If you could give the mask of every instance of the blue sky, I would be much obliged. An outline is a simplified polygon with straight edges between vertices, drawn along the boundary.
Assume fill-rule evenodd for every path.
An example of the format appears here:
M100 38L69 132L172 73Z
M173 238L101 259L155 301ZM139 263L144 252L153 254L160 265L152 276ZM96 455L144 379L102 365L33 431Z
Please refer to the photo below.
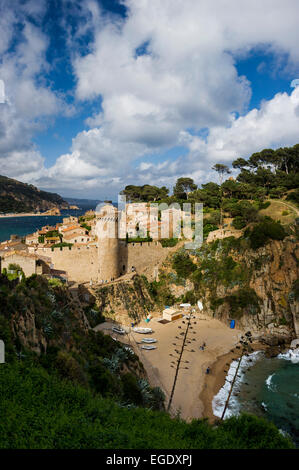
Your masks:
M229 164L238 156L248 157L254 152L266 147L290 146L299 142L299 88L289 86L299 75L298 27L296 22L299 12L297 0L278 0L251 1L232 0L224 5L223 0L215 0L212 7L207 0L122 0L50 0L0 0L0 173L67 196L88 197L114 197L127 184L154 184L172 187L177 177L192 176L198 185L215 178L211 168L217 162Z

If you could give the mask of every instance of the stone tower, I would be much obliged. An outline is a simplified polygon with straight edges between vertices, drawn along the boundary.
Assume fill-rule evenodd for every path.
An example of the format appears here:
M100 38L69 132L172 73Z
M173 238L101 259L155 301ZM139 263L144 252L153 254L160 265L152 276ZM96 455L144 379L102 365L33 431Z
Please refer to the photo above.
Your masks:
M98 281L110 281L120 276L119 267L119 249L118 226L118 221L119 217L118 210L111 204L106 204L97 207L96 212L97 223L96 226L96 231L98 238Z

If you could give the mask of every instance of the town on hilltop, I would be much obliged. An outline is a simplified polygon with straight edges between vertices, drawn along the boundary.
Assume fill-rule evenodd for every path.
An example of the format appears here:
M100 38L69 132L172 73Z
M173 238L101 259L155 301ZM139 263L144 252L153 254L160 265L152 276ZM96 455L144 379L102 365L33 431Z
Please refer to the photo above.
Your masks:
M148 273L150 277L157 275L156 265L168 254L168 247L163 245L162 240L171 240L175 242L182 237L181 230L181 222L183 215L188 216L179 208L164 209L159 216L158 209L153 209L149 203L136 203L126 204L125 210L119 210L110 203L101 205L97 211L88 210L82 217L68 216L54 226L46 225L32 234L27 235L24 240L15 236L11 236L11 240L0 243L1 270L17 265L21 267L25 275L40 274L80 283L106 283L133 272Z

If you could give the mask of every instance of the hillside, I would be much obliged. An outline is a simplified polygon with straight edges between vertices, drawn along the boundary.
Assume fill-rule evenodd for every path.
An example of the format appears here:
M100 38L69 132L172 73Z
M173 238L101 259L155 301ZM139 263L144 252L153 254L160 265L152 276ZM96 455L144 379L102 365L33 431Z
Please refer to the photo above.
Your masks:
M39 189L32 185L20 182L16 180L0 175L0 213L10 213L33 212L42 212L53 208L68 209L69 205L62 197L57 194L39 190Z
M282 436L273 424L257 417L245 415L237 418L231 418L216 427L210 425L204 420L194 420L190 424L178 418L173 420L164 412L154 411L138 407L121 406L112 400L93 394L80 386L75 386L37 367L16 364L0 366L0 391L2 399L0 405L1 420L0 425L0 448L87 449L240 449L294 448L290 440Z
M179 418L173 419L163 411L164 394L158 387L152 388L148 384L145 370L138 357L126 350L122 344L103 334L90 330L90 321L95 320L98 324L102 319L99 310L81 302L69 288L38 276L32 276L21 281L10 281L4 276L0 276L0 334L5 343L6 361L0 368L0 393L1 397L0 448L112 448L116 449L161 448L201 449L224 448L290 448L294 446L289 439L282 436L273 424L257 417L245 415L227 420L215 426L208 424L206 420L195 420L190 424Z
M67 197L64 199L71 205L75 205L79 207L80 209L84 209L88 210L91 209L95 209L97 205L104 201L99 200L89 199L71 198Z
M210 243L204 243L202 247L192 251L180 248L159 271L159 281L151 283L150 289L154 294L153 300L161 304L177 302L189 302L194 305L199 298L203 303L205 313L228 324L229 319L235 319L239 328L250 328L255 337L272 346L287 344L294 338L298 336L299 330L298 289L298 267L299 248L297 235L277 232L281 225L272 222L270 226L272 231L265 240L263 230L269 226L264 223L257 224L252 230L248 229L241 238L230 237Z

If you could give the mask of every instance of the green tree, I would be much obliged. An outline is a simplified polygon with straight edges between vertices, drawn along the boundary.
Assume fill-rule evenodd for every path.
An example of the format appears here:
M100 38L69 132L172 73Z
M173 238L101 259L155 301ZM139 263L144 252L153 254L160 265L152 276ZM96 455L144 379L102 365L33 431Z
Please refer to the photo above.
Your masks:
M177 180L177 181L173 189L173 193L177 198L182 199L187 199L187 192L189 192L193 191L197 189L197 185L194 182L192 178L186 177L182 177Z
M220 215L220 224L223 229L223 213L222 209L223 195L222 185L224 176L231 173L231 171L227 165L221 164L216 164L211 168L218 173L221 191L221 196Z

